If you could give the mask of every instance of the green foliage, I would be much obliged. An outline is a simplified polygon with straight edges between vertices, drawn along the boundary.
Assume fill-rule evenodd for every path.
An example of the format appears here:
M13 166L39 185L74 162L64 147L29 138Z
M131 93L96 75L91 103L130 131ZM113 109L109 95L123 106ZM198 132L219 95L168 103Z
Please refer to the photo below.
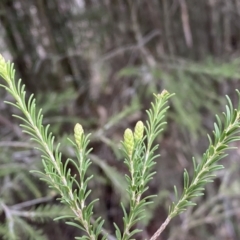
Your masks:
M42 111L37 112L35 102L32 94L26 102L26 92L19 79L17 86L14 79L15 73L12 63L7 63L0 55L0 76L5 80L5 84L0 85L14 97L17 103L7 102L20 110L25 116L14 115L23 121L22 127L24 132L30 135L35 142L39 145L38 149L42 152L42 161L44 168L44 172L38 172L51 188L54 188L60 195L59 200L67 206L71 213L64 213L56 219L70 219L66 223L84 231L85 235L75 239L100 239L113 239L103 228L104 220L100 218L94 219L93 208L97 198L89 202L88 198L92 191L88 189L88 183L94 176L88 176L87 173L91 164L89 143L90 135L85 133L81 124L76 124L74 130L74 140L68 139L75 150L75 156L76 160L69 158L63 161L59 143L55 149L53 133L49 132L49 125L43 127L43 118ZM129 198L130 204L129 208L122 203L124 228L122 231L115 223L116 233L116 239L121 240L132 239L135 234L141 231L134 225L145 217L144 211L147 205L152 203L153 196L145 196L144 194L148 188L148 184L154 175L153 168L155 160L159 156L156 152L158 145L154 144L156 138L167 123L163 121L168 108L167 103L168 99L173 96L165 90L160 94L154 94L155 100L151 105L151 108L147 111L148 119L145 124L141 121L137 122L134 131L130 129L126 129L124 133L121 149L124 155L124 162L129 170L129 174L125 176L127 183L127 191ZM238 108L234 110L231 100L227 97L228 103L224 117L224 124L217 115L217 121L214 125L213 139L209 136L209 147L198 165L193 157L194 173L191 181L188 171L184 169L184 190L179 200L170 207L168 217L151 238L151 240L155 240L167 226L171 219L185 210L190 206L194 205L193 198L202 195L206 184L214 179L214 171L224 168L217 162L226 156L225 151L232 148L229 144L240 139L236 135L240 130L240 93L237 91L239 98ZM25 214L24 212L18 213L18 211L13 209L9 210L5 203L1 201L0 205L2 210L6 212L7 218L6 226L0 226L0 230L6 239L17 239L13 226L13 216L15 213L15 227L19 226L26 231L29 237L40 235L37 239L44 239L44 235L35 230L28 224L18 217ZM44 207L46 208L34 209L29 216L35 219L41 219L45 217L49 206ZM175 187L176 198L178 198L178 193ZM51 207L53 215L56 209ZM73 166L71 169L67 166ZM74 174L71 172L74 168Z
M177 204L173 203L170 209L170 217L173 217L184 211L189 206L196 204L192 202L192 198L203 195L204 186L209 182L213 182L212 181L215 175L212 173L223 168L223 166L218 164L219 160L228 155L224 153L229 149L234 148L228 145L231 144L229 143L240 140L240 136L236 136L240 131L240 92L237 90L239 100L238 109L234 109L231 100L227 96L228 104L226 107L226 111L224 114L224 123L223 125L218 115L216 115L217 123L214 123L214 140L208 135L209 142L209 146L207 150L203 155L202 160L198 165L193 157L194 172L194 176L191 182L190 179L189 174L185 168L184 173L184 191L182 195ZM178 196L177 191L175 196Z
M34 239L47 239L47 236L41 231L43 230L38 229L31 224L31 222L45 222L49 219L60 216L58 214L66 214L70 211L62 206L54 205L50 205L40 206L36 208L34 206L30 209L24 210L24 205L30 206L34 204L34 201L27 201L22 203L18 205L7 206L1 197L0 204L0 212L4 212L6 217L6 223L0 226L0 235L4 239ZM38 202L41 203L41 201Z
M152 105L151 109L147 111L149 119L146 123L145 131L146 133L144 136L144 126L141 121L137 122L134 132L127 128L124 134L124 139L122 148L125 156L125 163L130 171L130 176L126 175L128 186L127 192L128 192L130 200L130 209L128 213L127 210L122 204L124 215L124 231L121 235L120 229L116 226L116 238L125 240L130 239L133 235L141 230L136 229L132 230L133 225L145 217L144 210L146 205L150 204L152 196L142 197L148 188L147 185L155 173L151 171L151 170L155 163L154 159L160 155L154 154L158 147L159 146L153 144L155 139L163 129L163 126L167 123L162 121L168 108L166 105L167 101L173 94L169 94L166 90L159 94L155 95L155 101Z
M170 92L176 92L178 97L171 100L171 104L175 111L169 114L169 117L177 123L181 131L188 132L195 138L200 135L205 135L205 130L202 126L202 116L196 113L202 110L212 112L218 112L217 104L223 103L223 98L217 94L217 87L221 80L228 78L229 80L234 79L239 77L239 59L235 59L231 61L221 63L209 58L200 62L194 62L183 59L173 58L175 59L165 59L154 69L149 69L145 66L131 67L126 67L119 71L119 77L132 77L143 81L135 81L146 83L147 86L144 85L143 92L139 91L138 94L148 95L157 91L157 84L159 83ZM151 76L151 81L146 81Z
M61 205L47 204L49 202L53 199L54 195L50 192L45 191L41 191L38 177L28 172L32 169L35 169L36 162L34 158L33 158L28 162L23 159L19 160L15 157L10 155L6 148L1 147L0 172L0 214L5 216L5 224L0 225L0 239L47 239L47 236L40 229L35 227L39 223L44 223L53 218L60 216L63 212L67 213L68 209L67 209ZM15 152L21 157L21 152L19 149ZM28 200L30 195L32 200Z
M59 151L60 143L54 152L54 138L48 130L49 129L49 125L45 128L43 127L42 122L43 118L42 111L36 112L35 101L32 94L26 104L25 99L26 92L24 90L24 86L21 86L21 80L16 87L14 80L15 71L10 63L6 64L1 56L0 63L0 69L1 75L7 82L8 86L4 86L7 91L17 100L16 104L8 102L10 104L21 110L25 114L26 119L16 115L14 115L25 123L20 126L24 129L24 132L30 135L33 141L37 142L40 146L39 150L43 153L42 160L44 166L45 174L39 173L43 176L43 180L47 182L50 186L54 188L59 192L61 196L60 201L67 204L81 224L70 222L68 223L86 231L90 239L96 239L102 229L97 227L103 224L103 222L100 218L92 225L90 223L94 201L86 206L85 201L90 192L87 188L87 184L91 177L85 179L85 174L90 164L90 160L87 157L90 151L87 148L89 141L89 135L85 136L84 134L79 138L76 139L76 143L71 141L76 150L76 155L78 159L78 163L69 158L64 164L61 160L61 154ZM76 176L71 176L71 170L67 168L69 163L72 163L76 168L80 182L77 181ZM77 184L78 190L73 189L73 184ZM79 134L79 129L75 131L75 136ZM60 218L68 218L69 215L63 216Z

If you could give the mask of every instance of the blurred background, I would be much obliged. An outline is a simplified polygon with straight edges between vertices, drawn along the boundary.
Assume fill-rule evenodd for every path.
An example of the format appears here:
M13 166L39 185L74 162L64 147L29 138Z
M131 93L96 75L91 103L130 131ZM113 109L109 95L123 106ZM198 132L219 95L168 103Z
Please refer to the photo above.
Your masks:
M149 239L167 216L169 204L174 200L174 184L181 193L183 184L182 177L184 168L192 172L192 155L199 161L208 144L207 133L211 135L216 115L224 111L226 102L225 95L229 95L233 102L237 104L237 96L234 89L240 89L240 0L65 0L0 0L0 52L5 58L14 62L17 75L26 86L27 96L34 92L37 102L38 108L43 108L44 124L51 124L51 130L56 136L57 142L61 142L61 148L64 158L75 156L67 138L72 138L74 124L79 121L84 127L86 132L91 132L92 164L89 173L95 175L89 186L93 191L88 201L99 197L99 202L95 206L95 217L101 215L105 220L104 229L114 235L113 221L123 228L120 201L128 205L124 175L127 171L119 148L124 130L128 127L132 128L139 119L146 120L145 109L149 108L154 93L160 92L164 89L176 94L171 100L167 118L168 124L165 131L158 139L160 156L155 167L157 172L149 187L148 194L157 194L153 204L146 209L146 218L136 226L144 230L135 239ZM22 132L19 126L20 121L11 116L19 111L2 101L13 101L11 96L0 88L0 239L54 239L69 240L82 235L80 231L62 222L55 222L51 219L69 211L57 201L58 194L39 179L39 175L29 172L31 170L42 170L41 156L27 135ZM240 240L240 150L233 150L222 162L226 169L216 172L216 180L207 186L204 197L196 199L197 206L188 210L173 220L162 235L161 239L178 240L197 240L204 239Z

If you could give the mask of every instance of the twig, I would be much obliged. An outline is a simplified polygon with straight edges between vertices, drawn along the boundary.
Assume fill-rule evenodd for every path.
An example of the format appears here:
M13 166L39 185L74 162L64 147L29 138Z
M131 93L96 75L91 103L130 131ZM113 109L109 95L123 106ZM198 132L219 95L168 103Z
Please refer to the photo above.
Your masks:
M143 38L142 35L139 25L137 17L137 12L135 4L135 1L129 1L129 5L131 6L131 13L132 25L136 40L137 40L138 44L139 45L142 41ZM154 68L156 66L156 62L152 54L143 46L141 46L140 50L146 60L148 65L152 68Z
M30 143L24 142L15 141L11 142L7 141L4 141L0 142L0 147L7 147L22 148L31 148L31 150L34 146L35 145Z
M193 43L192 39L192 35L189 22L189 17L187 7L186 1L184 0L179 0L180 5L181 9L181 16L183 29L185 38L186 44L188 48L191 48Z
M54 196L46 196L48 197L44 197L31 200L27 201L11 206L11 209L18 210L23 208L28 207L41 203L50 201L53 197Z
M171 219L171 218L169 215L166 220L164 222L160 227L154 234L150 239L151 240L156 240L164 230L169 223Z

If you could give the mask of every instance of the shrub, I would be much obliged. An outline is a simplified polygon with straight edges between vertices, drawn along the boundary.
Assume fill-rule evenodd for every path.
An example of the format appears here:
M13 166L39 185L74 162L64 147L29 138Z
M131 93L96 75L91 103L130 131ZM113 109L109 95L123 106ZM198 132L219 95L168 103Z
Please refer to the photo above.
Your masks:
M24 123L21 126L24 132L30 135L33 141L37 142L39 146L38 148L42 153L42 161L44 168L44 172L38 172L46 183L51 187L58 191L60 195L60 200L71 210L71 214L64 215L56 219L60 219L71 218L65 223L81 229L85 232L85 236L77 237L75 239L98 239L100 235L104 239L115 239L105 231L103 227L104 222L103 218L93 219L93 208L97 198L88 204L86 200L91 192L88 188L88 183L93 176L87 177L86 174L91 163L89 156L91 149L88 148L89 140L89 134L85 134L81 124L77 123L74 129L74 140L68 139L75 149L76 160L69 158L65 161L62 160L62 156L59 150L60 144L54 149L54 137L49 130L49 125L45 126L42 125L43 117L41 110L37 111L34 97L32 94L27 101L25 88L20 79L16 84L14 66L10 62L6 62L4 58L0 55L0 75L4 80L4 84L0 85L14 97L17 103L7 102L22 111L24 117L14 115ZM129 212L122 203L123 214L124 230L120 230L118 226L114 224L116 229L115 234L117 240L123 240L132 239L135 234L142 230L132 227L144 217L144 210L147 205L152 203L153 196L145 196L144 194L148 188L148 184L154 174L153 167L155 163L155 159L160 156L156 152L158 145L154 143L156 138L163 129L166 124L164 118L168 108L167 103L169 98L174 96L165 90L158 94L154 94L154 100L151 105L151 108L147 111L148 119L145 124L141 121L138 121L133 131L129 128L125 130L121 149L124 155L124 161L130 173L126 176L128 186L126 190L130 200ZM213 180L215 176L214 172L224 167L217 162L226 156L225 150L233 148L229 144L240 139L236 134L239 133L240 121L240 99L237 109L234 109L231 101L227 96L228 104L226 107L226 111L223 115L223 120L216 116L217 121L214 125L213 138L208 135L209 143L209 147L203 155L201 162L197 163L193 157L194 172L191 178L185 168L183 176L184 182L184 190L180 197L175 187L176 200L169 208L169 215L163 223L151 238L151 240L157 239L169 223L171 219L184 211L190 206L195 205L193 198L203 195L205 185ZM73 175L68 167L69 162L73 165L77 174ZM8 229L14 232L14 227ZM237 90L238 98L240 94Z

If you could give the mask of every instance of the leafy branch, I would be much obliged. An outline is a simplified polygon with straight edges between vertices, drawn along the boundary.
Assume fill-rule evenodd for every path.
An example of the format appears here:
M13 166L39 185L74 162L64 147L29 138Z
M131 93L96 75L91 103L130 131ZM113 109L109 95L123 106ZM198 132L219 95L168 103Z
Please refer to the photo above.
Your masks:
M55 188L61 195L60 201L69 206L79 224L72 222L67 223L85 231L88 236L78 237L75 239L89 239L93 240L97 238L101 231L101 227L104 221L99 218L92 225L91 223L92 211L95 200L87 205L85 204L86 200L90 193L87 189L87 184L91 177L86 178L86 172L90 164L90 161L88 157L90 150L86 150L89 142L89 135L85 135L80 124L76 125L74 130L75 138L75 144L72 140L71 142L75 149L78 160L78 163L71 159L67 159L64 163L62 157L59 151L60 144L58 144L56 149L54 152L54 137L50 131L49 133L49 124L45 128L42 124L43 117L42 110L36 113L36 107L35 100L33 95L30 96L28 101L26 103L26 95L25 86L21 84L21 80L19 80L17 86L15 82L15 72L13 64L6 62L4 58L0 55L0 76L5 80L6 86L1 84L0 86L6 89L15 99L17 103L7 102L23 112L25 118L17 115L13 115L22 120L24 124L21 124L23 131L31 136L33 141L37 142L40 147L38 148L42 153L42 161L44 166L45 174L38 172L43 176L43 180L47 182L49 186ZM77 177L71 175L71 171L68 167L70 163L75 167L78 173L79 181L75 178ZM74 190L73 184L76 184L78 188ZM60 217L63 218L69 217L68 215Z
M117 239L128 240L135 234L142 230L131 228L146 215L143 214L145 206L151 203L151 198L154 196L141 197L148 188L147 185L155 173L151 171L155 164L154 160L160 155L154 153L159 146L153 144L155 139L163 129L166 124L163 120L166 112L169 107L166 105L169 98L173 95L164 90L161 94L154 94L155 102L151 104L151 108L147 112L149 119L146 123L145 128L142 121L138 121L133 132L129 129L126 129L124 135L124 140L122 143L122 147L125 157L125 163L130 171L130 176L126 175L126 179L128 183L128 187L127 191L130 199L130 209L128 213L124 206L122 205L124 216L124 230L122 236L119 228L115 224ZM145 129L146 134L143 133Z
M235 148L228 145L231 143L240 140L240 136L236 136L240 131L240 92L236 90L239 100L237 109L234 109L233 105L229 97L226 96L228 103L226 106L226 112L223 113L224 120L223 123L218 115L216 115L217 122L215 124L214 122L213 140L208 134L209 146L203 156L201 161L198 165L193 157L194 174L191 181L188 172L185 168L183 176L184 182L184 189L182 194L177 203L173 202L169 209L169 215L165 221L156 232L150 240L155 240L162 232L171 220L174 217L178 215L184 211L190 206L197 205L193 202L193 198L204 195L203 191L206 184L213 181L215 177L214 171L225 168L217 163L229 154L224 153L229 149L233 149ZM178 197L177 189L175 187L175 193L177 199Z

